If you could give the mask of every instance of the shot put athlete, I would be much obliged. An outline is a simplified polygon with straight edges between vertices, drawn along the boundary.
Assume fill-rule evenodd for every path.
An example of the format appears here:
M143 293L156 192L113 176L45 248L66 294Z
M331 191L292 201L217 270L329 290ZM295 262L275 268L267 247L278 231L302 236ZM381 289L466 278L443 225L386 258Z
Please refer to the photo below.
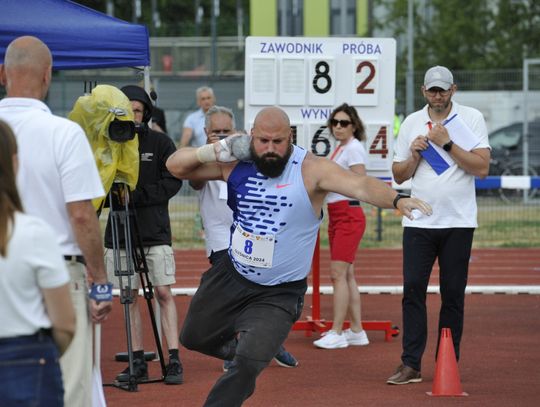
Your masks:
M203 274L199 288L192 300L180 336L181 343L187 348L225 360L234 360L231 368L220 377L208 395L205 406L240 406L254 391L257 377L273 358L295 322L301 315L313 251L321 219L321 210L326 194L332 191L385 208L397 207L405 216L412 218L411 211L416 208L426 215L431 215L431 206L417 199L399 195L383 182L375 178L350 172L327 159L316 156L292 144L292 136L289 119L284 111L276 107L269 107L261 110L256 116L251 135L233 135L217 143L178 149L167 161L167 169L178 178L194 180L223 180L228 182L228 205L232 209L234 222L231 228L231 241L228 254Z

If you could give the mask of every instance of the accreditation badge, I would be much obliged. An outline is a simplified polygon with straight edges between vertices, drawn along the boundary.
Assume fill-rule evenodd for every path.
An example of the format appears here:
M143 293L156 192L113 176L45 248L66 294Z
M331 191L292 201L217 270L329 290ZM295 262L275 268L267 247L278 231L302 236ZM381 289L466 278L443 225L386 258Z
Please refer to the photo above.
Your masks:
M231 248L234 259L247 266L253 266L261 268L271 268L275 243L275 239L274 235L258 235L245 231L238 223L233 231Z

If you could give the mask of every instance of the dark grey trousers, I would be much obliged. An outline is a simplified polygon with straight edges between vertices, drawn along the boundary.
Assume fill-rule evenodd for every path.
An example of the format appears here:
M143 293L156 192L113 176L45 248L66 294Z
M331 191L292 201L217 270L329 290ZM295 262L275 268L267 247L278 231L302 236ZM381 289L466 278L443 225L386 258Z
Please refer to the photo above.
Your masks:
M257 376L270 362L287 336L293 324L301 315L304 295L307 287L306 279L273 286L264 286L253 283L243 277L236 271L228 255L222 257L202 276L200 285L190 304L180 336L180 341L186 348L222 359L234 361L230 369L221 376L212 389L204 405L225 407L240 406L253 393Z

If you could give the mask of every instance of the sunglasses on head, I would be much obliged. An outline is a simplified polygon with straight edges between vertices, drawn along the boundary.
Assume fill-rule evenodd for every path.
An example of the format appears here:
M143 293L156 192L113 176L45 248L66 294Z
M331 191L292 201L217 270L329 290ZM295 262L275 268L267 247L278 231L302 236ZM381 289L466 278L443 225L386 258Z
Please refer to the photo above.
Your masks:
M352 122L348 120L341 120L331 119L330 121L331 125L335 127L336 126L339 124L342 127L348 127Z

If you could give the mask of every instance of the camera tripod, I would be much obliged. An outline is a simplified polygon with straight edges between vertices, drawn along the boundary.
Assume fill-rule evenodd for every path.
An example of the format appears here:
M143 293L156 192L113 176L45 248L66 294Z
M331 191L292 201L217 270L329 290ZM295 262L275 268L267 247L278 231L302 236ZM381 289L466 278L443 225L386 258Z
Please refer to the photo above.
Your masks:
M127 349L129 378L127 382L121 382L115 381L112 386L128 391L137 391L138 384L134 372L134 364L131 328L130 304L134 302L134 294L132 286L132 279L135 278L135 272L139 275L142 291L147 304L156 346L161 367L162 379L150 379L140 383L151 383L163 381L166 374L166 369L159 334L152 302L153 296L153 286L148 277L148 268L145 254L141 239L135 210L131 201L131 192L127 184L114 182L107 198L109 203L111 227L114 273L118 279L120 290L120 302L123 306L127 341ZM122 262L121 249L125 249L125 263Z

